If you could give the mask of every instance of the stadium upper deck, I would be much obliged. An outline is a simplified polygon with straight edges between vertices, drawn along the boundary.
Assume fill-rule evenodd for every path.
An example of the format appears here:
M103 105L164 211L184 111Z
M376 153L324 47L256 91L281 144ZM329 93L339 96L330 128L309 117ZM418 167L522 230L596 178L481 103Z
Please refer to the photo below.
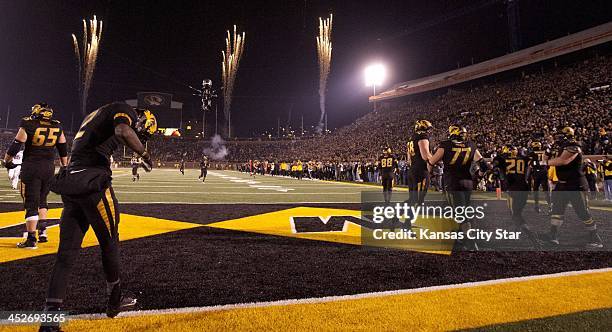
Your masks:
M392 88L377 95L369 98L370 102L389 100L396 98L434 90L513 69L566 54L608 42L612 39L612 21L583 31L534 46L500 57L458 69L430 76L396 84Z

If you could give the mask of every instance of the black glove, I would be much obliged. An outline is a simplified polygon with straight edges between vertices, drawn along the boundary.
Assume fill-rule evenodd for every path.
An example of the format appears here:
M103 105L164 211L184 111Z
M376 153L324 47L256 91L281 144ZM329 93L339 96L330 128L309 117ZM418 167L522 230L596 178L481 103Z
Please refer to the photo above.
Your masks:
M11 161L5 162L5 166L7 169L8 170L16 168L16 167L20 165L16 164L14 164L12 160Z
M150 155L146 150L141 156L142 160L141 164L143 168L146 172L150 172L151 171L153 167L153 163Z

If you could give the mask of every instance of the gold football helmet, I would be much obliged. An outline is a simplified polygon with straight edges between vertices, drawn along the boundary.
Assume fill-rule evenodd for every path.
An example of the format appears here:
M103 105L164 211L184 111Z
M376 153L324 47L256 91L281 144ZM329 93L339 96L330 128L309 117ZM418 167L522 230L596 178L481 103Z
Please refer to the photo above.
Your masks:
M49 121L52 119L53 113L53 109L47 104L43 102L34 105L32 108L31 118Z
M136 127L136 131L140 139L144 141L148 140L157 130L157 123L156 119L154 115L150 110L144 109L137 109L138 117Z
M415 126L414 128L415 132L427 132L427 131L432 129L433 127L430 121L426 120L418 120L417 122L416 120Z
M466 128L461 126L455 125L451 125L448 130L449 132L449 139L457 140L462 141L466 139L467 137L467 132Z

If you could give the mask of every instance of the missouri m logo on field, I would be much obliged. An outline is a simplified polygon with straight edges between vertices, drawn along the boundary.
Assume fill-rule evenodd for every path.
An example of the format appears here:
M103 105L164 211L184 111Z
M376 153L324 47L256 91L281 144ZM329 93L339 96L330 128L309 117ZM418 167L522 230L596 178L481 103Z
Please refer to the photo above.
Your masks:
M371 222L361 217L361 211L344 209L311 207L296 207L282 210L208 224L207 226L217 228L301 239L357 245L377 245L376 243L370 244L364 242L364 238L371 238L372 228ZM425 250L418 248L419 243L413 242L392 247L399 249L431 252L431 250ZM448 252L435 252L439 254Z
M295 216L289 218L293 233L310 233L333 232L346 232L349 221L357 225L361 225L361 219L354 216L329 216L325 217L319 216Z

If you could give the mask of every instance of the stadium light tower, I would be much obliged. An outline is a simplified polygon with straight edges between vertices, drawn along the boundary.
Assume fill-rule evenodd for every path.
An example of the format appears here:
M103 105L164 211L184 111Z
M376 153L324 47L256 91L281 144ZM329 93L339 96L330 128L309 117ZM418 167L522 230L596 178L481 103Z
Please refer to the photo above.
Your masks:
M385 67L381 64L373 64L366 67L365 72L365 83L367 87L373 86L373 96L376 96L376 86L382 85L386 75L386 71ZM378 110L377 109L376 101L374 101L374 111Z

